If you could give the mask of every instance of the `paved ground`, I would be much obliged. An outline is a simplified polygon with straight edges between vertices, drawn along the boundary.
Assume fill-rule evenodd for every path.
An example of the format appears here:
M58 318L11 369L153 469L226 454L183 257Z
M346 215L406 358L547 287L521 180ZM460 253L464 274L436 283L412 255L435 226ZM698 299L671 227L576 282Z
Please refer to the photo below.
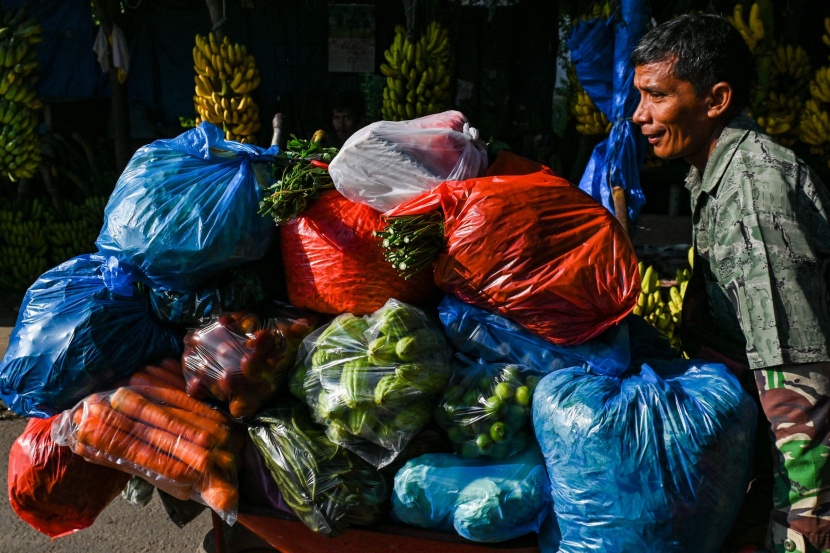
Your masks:
M157 495L147 507L138 508L119 497L111 504L91 527L75 534L53 541L32 528L15 514L7 501L0 502L0 553L153 553L162 552L187 553L197 551L205 535L212 527L210 514L207 510L183 529L179 529L168 517ZM656 260L669 260L663 276L674 276L668 269L672 261L685 259L685 250L690 242L690 222L688 217L647 216L643 215L634 236L634 243ZM0 490L7 490L8 455L11 445L25 427L26 420L12 414L0 402ZM15 301L0 301L0 358L6 352L10 332L16 320Z

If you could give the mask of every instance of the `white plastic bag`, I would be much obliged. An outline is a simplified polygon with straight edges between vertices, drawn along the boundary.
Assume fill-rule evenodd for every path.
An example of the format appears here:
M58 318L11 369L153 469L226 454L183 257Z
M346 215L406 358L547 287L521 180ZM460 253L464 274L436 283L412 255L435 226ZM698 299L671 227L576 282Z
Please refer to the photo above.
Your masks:
M385 212L447 180L463 180L483 176L488 166L486 146L478 137L478 130L469 125L467 118L459 111L447 111L407 121L377 121L355 132L344 144L329 166L329 172L337 189L349 200L369 206L381 212Z

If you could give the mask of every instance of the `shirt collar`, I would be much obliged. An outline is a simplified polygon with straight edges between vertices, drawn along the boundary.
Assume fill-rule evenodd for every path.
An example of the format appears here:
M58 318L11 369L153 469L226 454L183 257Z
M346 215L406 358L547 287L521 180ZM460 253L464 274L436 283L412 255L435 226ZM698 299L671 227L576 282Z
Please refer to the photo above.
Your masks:
M702 177L696 167L691 167L686 179L686 187L690 192L694 202L701 192L710 193L716 188L739 146L750 131L758 131L759 127L752 119L742 114L735 117L720 134L716 144L708 159Z

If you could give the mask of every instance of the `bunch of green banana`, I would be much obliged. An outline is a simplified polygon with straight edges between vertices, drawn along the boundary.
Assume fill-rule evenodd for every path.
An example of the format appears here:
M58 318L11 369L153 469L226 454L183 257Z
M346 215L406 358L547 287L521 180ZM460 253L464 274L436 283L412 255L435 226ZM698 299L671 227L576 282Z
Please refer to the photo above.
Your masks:
M396 33L395 38L389 49L384 52L385 62L381 64L380 71L386 78L386 86L383 90L383 102L380 114L384 120L399 121L423 116L444 111L449 107L452 73L450 67L451 61L448 31L437 22L432 20L418 40L413 42L407 36L406 29L400 25L395 27Z
M35 111L43 105L36 95L34 88L36 82L38 64L34 45L42 41L41 35L42 29L36 19L26 17L24 6L0 15L0 172L13 181L33 177L40 163L41 153L37 129L37 118Z
M683 300L688 282L691 277L691 268L693 264L693 250L691 247L688 252L689 267L676 270L675 278L676 284L669 286L667 294L661 292L659 275L652 265L646 266L644 262L640 262L638 266L642 280L641 285L642 289L633 313L641 316L654 327L666 335L674 346L679 347L679 338L676 333L681 321Z
M830 103L830 66L826 66L820 68L815 71L814 78L810 81L809 86L810 93L813 98L824 103Z
M604 135L608 134L611 128L611 124L606 117L595 105L585 90L579 87L574 94L574 100L572 104L572 112L576 119L576 130L582 134L591 136Z
M9 204L0 208L0 290L14 293L18 293L28 288L48 267L48 246L47 237L42 224L45 206L36 198L27 208L14 210Z
M255 143L255 136L261 125L258 106L252 98L250 93L260 85L260 75L253 56L247 50L246 46L230 42L226 35L219 43L211 31L206 38L196 34L196 45L193 49L194 69L196 70L194 104L199 115L196 120L196 124L206 121L221 127L225 131L225 139L248 143Z
M811 146L811 149L816 149L815 153L820 153L821 149L828 143L830 143L830 113L815 99L809 99L805 104L804 109L801 113L801 118L799 124L800 139Z
M743 4L737 3L733 10L733 14L727 18L735 29L737 29L752 52L756 52L759 43L765 36L765 30L760 11L760 5L756 2L751 5L748 20L744 21L743 10Z
M809 79L812 72L812 68L806 51L803 47L790 44L777 44L770 52L771 85L775 87L787 83L788 88L800 89Z

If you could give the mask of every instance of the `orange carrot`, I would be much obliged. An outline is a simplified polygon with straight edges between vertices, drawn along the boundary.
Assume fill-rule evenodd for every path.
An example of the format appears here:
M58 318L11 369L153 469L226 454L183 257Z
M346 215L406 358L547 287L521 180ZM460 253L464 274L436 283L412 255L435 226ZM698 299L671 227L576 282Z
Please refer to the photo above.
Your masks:
M110 456L128 462L139 471L143 469L153 472L178 483L196 483L202 476L196 470L166 452L161 451L133 435L121 430L99 418L86 414L78 428L78 441L85 446L98 450Z
M210 508L219 513L226 513L237 510L239 495L238 489L228 481L214 472L197 485L197 489L200 493L203 500Z
M180 408L193 414L194 418L203 417L209 418L215 421L223 424L227 424L229 419L225 415L206 404L189 396L183 391L162 387L153 388L147 387L141 391L147 397L156 402L171 406Z
M110 399L110 403L114 409L133 419L141 421L150 426L166 430L183 438L206 448L214 447L214 437L191 422L197 415L192 415L189 420L183 420L167 411L164 406L154 403L135 390L149 390L150 388L136 388L122 387L114 391ZM172 390L160 388L153 388L153 390Z
M130 418L106 405L100 404L94 404L89 406L89 416L99 419L122 431L126 432L171 455L187 464L198 472L203 474L207 471L210 458L208 450L163 429L152 427Z
M214 420L201 417L194 417L192 413L181 408L169 406L163 407L174 416L181 420L185 420L207 432L212 436L217 445L223 445L227 443L230 437L231 431L227 424L218 423Z
M183 390L185 389L185 383L184 376L180 369L177 373L156 365L147 365L138 371L155 377L162 381L167 382L172 387L176 389Z
M160 487L166 492L180 500L185 501L191 498L195 490L192 483L179 484L181 483L156 482L141 471L128 469L125 465L114 462L105 453L91 447L85 445L77 441L74 447L74 451L88 461L97 464L110 467L127 473L139 476Z

